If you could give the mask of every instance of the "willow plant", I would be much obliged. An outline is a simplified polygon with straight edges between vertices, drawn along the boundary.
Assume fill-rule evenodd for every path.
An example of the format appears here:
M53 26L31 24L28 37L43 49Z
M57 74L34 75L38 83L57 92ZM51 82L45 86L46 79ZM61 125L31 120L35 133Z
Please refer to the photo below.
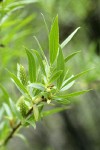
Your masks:
M39 48L39 50L33 50L35 49L30 50L26 48L25 48L28 60L28 73L26 73L26 71L23 65L21 64L17 64L17 73L16 75L11 72L7 70L12 80L18 89L21 93L21 98L20 96L16 103L13 101L5 90L0 84L0 86L5 96L5 100L0 110L0 123L1 121L0 128L0 145L2 146L6 145L13 136L19 136L18 131L21 127L26 126L32 125L35 129L36 127L36 123L46 116L49 115L68 109L69 107L73 102L73 97L76 96L80 95L87 92L89 90L78 91L71 93L68 92L68 89L72 87L77 79L81 76L88 72L89 70L84 71L78 74L69 76L68 69L65 64L75 55L80 52L78 51L71 54L66 57L64 57L63 52L62 50L75 34L78 31L79 27L62 43L60 45L59 40L59 33L58 16L56 16L51 26L50 33L49 31L46 22L45 23L48 32L48 36L49 54L49 58L48 60L39 42L35 36L35 38L38 44ZM49 110L47 110L43 109L47 106L49 106L52 105ZM5 118L2 117L5 116Z

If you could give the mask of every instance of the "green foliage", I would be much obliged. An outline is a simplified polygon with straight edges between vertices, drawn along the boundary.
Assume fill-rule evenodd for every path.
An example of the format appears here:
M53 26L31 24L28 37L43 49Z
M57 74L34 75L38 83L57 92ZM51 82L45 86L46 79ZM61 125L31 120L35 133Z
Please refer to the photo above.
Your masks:
M20 64L17 65L17 76L12 73L9 70L8 73L21 94L19 98L16 103L13 101L2 86L0 86L5 95L5 99L7 99L0 110L2 114L6 115L4 120L2 116L1 115L0 121L2 124L2 126L0 126L0 143L2 145L6 145L10 139L14 134L19 127L23 126L27 126L32 125L35 129L36 127L36 122L40 120L44 117L61 111L65 110L69 108L68 105L72 103L73 103L73 101L72 97L77 96L83 94L89 90L87 90L70 93L67 91L74 83L76 79L88 72L90 69L82 72L76 75L70 75L69 77L67 76L68 72L68 68L66 68L66 62L79 52L79 51L72 54L64 58L63 52L62 48L70 41L79 28L77 28L60 46L59 39L59 35L58 16L56 16L52 24L50 32L48 36L49 38L49 59L48 61L41 46L37 38L35 38L39 46L40 50L40 52L39 52L35 50L29 50L25 47L28 60L28 72L26 76L26 73L25 68ZM54 107L51 109L46 111L46 109L44 112L44 107L47 105L51 105ZM58 108L58 103L60 103L60 105Z
M52 25L49 36L49 46L50 60L51 66L53 64L57 56L59 44L59 34L58 21L58 17L57 15Z

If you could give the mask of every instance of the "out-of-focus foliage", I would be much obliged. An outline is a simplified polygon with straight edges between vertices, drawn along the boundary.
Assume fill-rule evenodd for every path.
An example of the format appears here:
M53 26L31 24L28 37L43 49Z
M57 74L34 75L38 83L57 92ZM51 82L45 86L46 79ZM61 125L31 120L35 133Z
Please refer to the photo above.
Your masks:
M36 16L36 14L34 11L33 13L28 15L28 12L26 12L25 7L30 4L33 5L37 2L36 0L32 0L26 1L27 0L18 1L14 1L8 0L0 3L0 64L2 64L0 67L0 80L1 82L5 82L6 76L5 70L4 69L8 67L14 69L15 69L14 63L15 63L19 60L19 56L22 55L24 55L23 51L23 47L22 47L28 38L28 37L32 32L33 26L30 24L35 20ZM2 75L5 74L5 76Z

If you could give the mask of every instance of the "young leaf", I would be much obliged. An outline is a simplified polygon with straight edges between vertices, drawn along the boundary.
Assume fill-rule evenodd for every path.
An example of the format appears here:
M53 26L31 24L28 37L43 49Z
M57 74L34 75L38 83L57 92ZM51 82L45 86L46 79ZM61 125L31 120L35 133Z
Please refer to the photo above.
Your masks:
M65 91L72 87L75 82L76 81L72 81L72 82L63 87L60 91L63 92L61 91Z
M68 36L68 38L64 40L62 44L60 45L62 49L63 48L66 46L64 45L68 45L67 44L73 37L80 28L79 26L73 33L72 31L72 34Z
M60 98L60 99L56 97L55 100L57 103L65 105L69 104L70 101L69 100L65 98L65 99Z
M58 71L51 76L49 83L51 83L57 80L62 73L64 71L60 70Z
M38 89L44 91L45 90L45 86L43 84L39 83L32 83L27 86Z
M47 59L41 46L37 38L34 36L35 39L39 47L40 53L44 59L45 61L45 65L46 63L45 68L46 75L48 75L49 69L49 65Z
M41 57L39 53L37 52L39 51L34 50L33 52L35 53L38 59L39 63L39 64L41 67L41 69L44 75L46 75L45 69L42 58Z
M50 62L51 66L53 64L57 56L59 44L59 33L58 20L58 15L57 15L52 25L49 36L49 48Z
M28 92L24 86L20 81L14 74L9 71L8 72L13 80L15 84L22 94L28 94Z
M46 62L47 62L47 59L41 46L36 36L34 36L34 38L36 41L39 47L40 52Z
M91 90L84 90L82 91L74 92L69 94L63 95L58 95L59 98L68 98L77 96L81 95L90 91Z
M35 82L36 80L36 65L34 57L32 53L31 54L31 50L30 52L27 48L26 51L28 59L29 72L30 80L31 82Z
M60 88L62 84L64 76L65 70L65 65L63 53L61 48L59 46L59 53L57 59L57 68L58 70L62 70L62 74L61 75L57 81L57 85L59 89Z
M45 18L43 14L41 13L45 26L46 27L47 35L49 35L49 31Z
M67 62L78 53L81 51L76 51L78 52L75 52L71 54L65 58L65 64Z
M69 89L75 82L76 81L73 81L70 83L66 85L67 82L73 77L75 76L73 74L72 76L65 80L63 83L60 91L64 91Z
M71 78L66 82L65 87L67 85L81 76L85 74L91 70L92 69L87 69L89 70L86 70L78 74Z

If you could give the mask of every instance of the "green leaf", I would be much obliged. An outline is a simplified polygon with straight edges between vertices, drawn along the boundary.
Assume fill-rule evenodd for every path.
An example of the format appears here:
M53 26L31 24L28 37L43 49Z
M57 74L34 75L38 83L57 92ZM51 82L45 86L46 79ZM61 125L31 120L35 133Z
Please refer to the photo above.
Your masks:
M86 93L90 91L91 89L90 90L86 90L75 92L65 95L69 98L70 97L78 96Z
M49 83L51 83L55 81L59 78L63 71L62 70L58 70L60 71L55 72L51 77L49 81Z
M65 87L67 85L81 76L85 74L91 70L93 69L89 69L87 70L86 70L78 74L71 78L66 82Z
M61 89L60 91L63 92L61 91L65 91L72 87L75 82L76 81L72 81L72 82L68 84L62 88Z
M63 99L59 98L61 99L55 98L55 101L60 104L65 105L67 105L71 102L67 99Z
M49 35L49 31L45 18L43 14L41 13L45 26L46 27L47 35Z
M51 66L54 62L57 56L59 45L59 33L58 20L58 15L57 15L52 25L49 36L49 47L50 61Z
M42 58L41 57L39 53L37 52L39 51L34 50L33 52L35 53L38 59L39 63L39 64L41 67L41 69L44 75L46 75L45 69Z
M75 52L71 54L65 58L65 62L67 62L72 58L78 53L81 51L76 51L78 52Z
M31 82L35 82L36 80L36 65L34 57L32 53L31 54L31 50L30 52L27 48L26 51L28 59L29 72L30 80Z
M79 26L73 33L72 31L72 34L68 36L68 38L64 40L62 44L60 45L62 49L63 48L66 46L64 45L68 45L67 44L73 37L80 28Z
M67 90L72 87L75 82L76 81L73 81L66 85L67 82L73 77L75 76L73 74L72 76L65 80L63 83L60 91L63 91Z
M90 91L91 89L90 90L86 90L75 92L68 94L64 94L66 95L62 94L64 95L58 95L59 98L69 98L81 95Z
M65 65L63 53L61 48L59 46L59 53L57 59L57 68L58 70L62 70L62 74L61 75L57 81L57 87L60 88L62 84L64 77L65 69Z
M68 109L68 107L57 107L59 108L55 108L47 111L42 112L41 115L42 117L46 117L46 116L54 114L62 111Z
M40 52L46 62L47 62L47 59L41 46L36 36L34 36L34 38L36 41L39 47Z
M8 72L13 80L15 84L20 91L21 93L25 95L29 93L28 92L24 86L20 81L14 74L9 71Z
M35 39L39 47L40 53L42 56L45 62L45 69L46 75L48 75L49 69L49 64L47 59L41 46L37 38L34 36Z
M32 83L27 86L38 89L42 91L46 90L45 89L45 86L43 84L39 83Z

